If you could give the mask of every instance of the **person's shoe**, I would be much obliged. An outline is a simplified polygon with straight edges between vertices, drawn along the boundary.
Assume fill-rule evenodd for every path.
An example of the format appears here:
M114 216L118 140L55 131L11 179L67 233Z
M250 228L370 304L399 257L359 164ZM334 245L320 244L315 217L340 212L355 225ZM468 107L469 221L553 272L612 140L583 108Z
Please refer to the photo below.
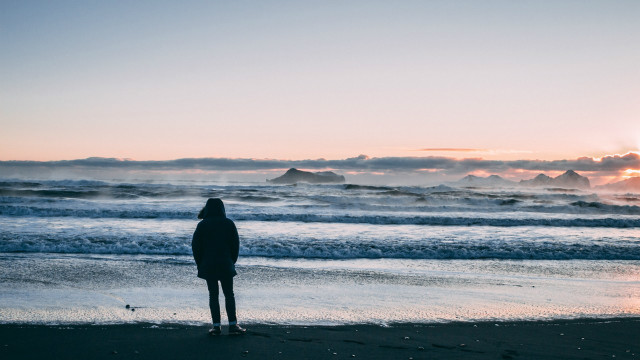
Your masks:
M220 334L222 333L221 326L214 326L213 328L209 330L209 335L214 336L222 335Z
M229 334L232 335L242 335L246 333L246 329L245 329L241 327L237 324L233 325L230 325L229 328Z

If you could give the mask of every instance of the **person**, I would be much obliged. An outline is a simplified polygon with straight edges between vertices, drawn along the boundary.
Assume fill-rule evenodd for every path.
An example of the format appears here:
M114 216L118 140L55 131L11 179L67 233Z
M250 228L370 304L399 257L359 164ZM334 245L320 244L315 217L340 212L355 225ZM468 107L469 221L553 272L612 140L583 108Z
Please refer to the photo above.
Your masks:
M233 221L227 218L223 202L217 198L210 198L198 215L199 222L193 235L192 249L198 272L197 276L206 280L209 293L209 305L212 317L213 327L209 332L210 335L221 335L221 323L220 306L218 302L219 289L218 282L220 282L225 298L225 306L229 323L229 334L243 334L247 331L238 325L236 314L236 306L233 288L233 277L237 274L235 267L239 252L239 239L237 230Z

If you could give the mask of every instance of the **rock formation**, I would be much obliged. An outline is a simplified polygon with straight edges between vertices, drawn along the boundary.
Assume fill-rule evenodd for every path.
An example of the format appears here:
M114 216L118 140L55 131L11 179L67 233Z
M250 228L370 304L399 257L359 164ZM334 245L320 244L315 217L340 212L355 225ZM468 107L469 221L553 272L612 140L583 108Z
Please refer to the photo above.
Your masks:
M554 178L552 178L544 174L540 174L533 179L527 180L521 180L520 184L524 186L537 187L553 187L560 188L583 189L590 189L590 182L588 178L580 175L573 170L569 170L564 173Z
M512 187L518 185L532 187L558 188L571 189L590 189L590 182L588 178L580 175L573 170L569 170L564 173L554 178L548 176L544 174L538 174L535 178L527 180L522 180L518 183L503 178L497 175L493 175L486 177L481 177L472 175L468 175L453 184L457 186L470 187Z
M483 187L494 187L513 186L518 184L512 181L507 180L497 175L491 175L487 177L483 177L472 175L468 175L463 178L454 184L460 186Z
M599 186L595 187L599 190L611 191L622 192L640 192L640 177L633 177L624 180L604 185Z
M324 183L341 183L345 182L345 177L330 171L318 172L310 172L298 170L294 168L290 168L286 173L279 177L273 179L267 180L269 183L278 184L293 184L301 182L317 184Z

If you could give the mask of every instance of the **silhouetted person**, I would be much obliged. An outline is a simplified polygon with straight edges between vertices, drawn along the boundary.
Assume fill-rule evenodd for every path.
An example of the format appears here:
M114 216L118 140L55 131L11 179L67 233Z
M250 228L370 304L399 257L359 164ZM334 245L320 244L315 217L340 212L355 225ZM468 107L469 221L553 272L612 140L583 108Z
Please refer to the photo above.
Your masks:
M233 277L237 274L235 267L239 251L239 239L237 230L233 221L227 218L222 200L215 198L209 198L197 217L202 220L198 224L193 236L192 245L193 254L198 270L197 276L206 280L209 292L209 303L213 324L213 328L208 332L212 335L221 335L221 324L220 307L218 301L219 289L218 284L219 280L225 297L225 306L229 322L229 334L242 334L246 331L237 324L235 299L233 289Z

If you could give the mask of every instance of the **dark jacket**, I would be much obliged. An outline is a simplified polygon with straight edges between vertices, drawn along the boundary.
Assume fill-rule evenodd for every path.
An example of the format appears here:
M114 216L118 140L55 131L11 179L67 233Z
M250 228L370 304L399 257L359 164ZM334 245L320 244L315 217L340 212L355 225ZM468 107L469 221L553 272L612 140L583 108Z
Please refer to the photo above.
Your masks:
M198 270L198 277L209 280L218 280L230 278L236 275L235 264L237 260L239 251L239 239L236 227L232 220L228 219L225 212L223 202L219 199L209 199L199 215L203 220L199 222L193 236L192 245L193 254Z

